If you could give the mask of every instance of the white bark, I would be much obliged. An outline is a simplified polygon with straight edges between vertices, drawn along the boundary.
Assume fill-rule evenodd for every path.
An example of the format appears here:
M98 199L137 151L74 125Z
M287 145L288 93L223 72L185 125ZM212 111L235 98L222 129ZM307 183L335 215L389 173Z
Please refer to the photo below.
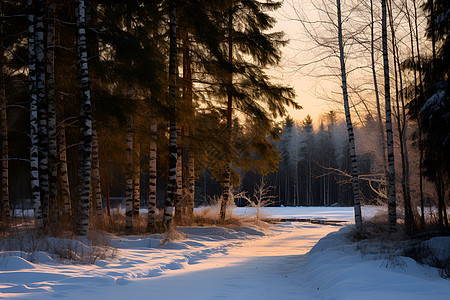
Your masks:
M176 196L176 179L177 157L177 126L175 116L176 111L175 107L176 103L177 81L177 40L176 17L176 11L175 2L171 0L169 11L169 32L170 36L169 57L169 92L171 112L169 146L169 170L168 179L167 196L164 205L164 219L163 223L166 230L170 230L172 225L172 219L174 200Z
M133 162L133 214L134 218L139 216L140 202L140 148L139 143L137 143L136 139L132 139L134 140L134 149L135 147Z
M58 176L60 179L60 184L62 201L64 206L64 213L69 216L73 215L72 214L72 207L71 203L69 183L68 172L67 160L66 147L66 140L65 129L66 128L62 127L59 133L59 153Z
M342 30L341 9L340 0L337 0L338 33L339 45L340 61L342 84L343 95L346 120L347 126L348 136L350 148L350 155L352 170L352 185L354 202L354 206L355 224L358 229L361 229L362 225L361 209L360 202L359 186L358 173L358 165L356 153L356 149L354 135L349 106L349 102L348 98L345 63Z
M183 149L182 145L181 128L177 128L177 153L176 176L176 194L174 204L175 202L175 216L176 222L182 222L183 215L185 203L183 197L183 163L182 159L183 157L182 153Z
M56 224L57 212L57 140L56 125L55 92L54 67L54 22L47 21L46 27L47 25L46 54L46 74L47 88L48 126L48 148L49 176L49 203L51 214L51 219L54 225ZM54 4L50 3L48 10L48 16L54 17Z
M84 0L78 0L77 19L77 47L79 78L79 88L81 96L80 123L80 136L79 157L78 184L77 209L77 233L82 236L87 235L89 228L90 181L92 136L91 125L91 118L92 110L91 105L90 86L88 72L87 50L86 37L86 5Z
M127 148L126 149L126 197L125 202L126 200L126 227L127 231L131 231L133 224L133 116L130 114L129 119L127 126L126 143Z
M232 162L228 161L225 167L224 180L222 184L223 190L223 197L220 210L220 220L223 224L225 222L226 216L227 205L231 197L231 163ZM232 37L233 25L233 1L231 0L229 4L228 11L228 38L227 36L228 44L228 61L231 66L233 63L233 41ZM227 140L230 144L229 147L231 147L232 112L232 106L233 108L231 90L228 88L227 95L227 137L226 135ZM228 75L229 85L231 86L233 83L233 74L231 70Z
M386 0L382 0L382 36L383 58L384 70L385 92L386 127L386 137L387 145L388 165L388 216L390 228L391 230L395 230L396 226L396 201L395 178L394 149L392 126L391 106L390 99L390 77L388 56L387 35L387 17Z
M45 66L44 55L45 51L44 40L44 4L42 0L35 0L35 40L36 74L37 113L38 115L38 145L39 167L39 182L42 211L42 216L44 224L48 221L49 205L49 180L48 157L49 145L48 145L47 122L47 107L45 81Z
M2 177L1 184L2 182L1 193L1 203L0 212L1 210L0 221L6 226L11 225L10 199L9 194L9 170L8 157L9 159L8 134L7 109L6 108L7 104L6 93L6 87L3 76L0 89L1 93L0 106L1 111L0 114L1 141L2 160L1 164L2 170Z
M92 135L92 170L91 168L92 186L93 196L95 211L96 216L99 218L103 217L103 206L101 189L100 172L100 162L99 158L98 139L97 130L93 122Z
M187 216L191 219L193 215L195 203L194 204L195 196L195 164L194 157L192 153L192 147L190 143L191 142L192 134L193 131L190 128L188 138L188 172L188 189L187 187L188 193Z
M381 152L383 168L386 175L387 173L386 149L386 146L384 142L385 140L381 110L381 105L379 97L377 77L376 74L375 62L374 31L374 17L373 4L373 0L370 0L371 16L371 54L372 74L373 78L374 88L376 99L377 114L378 122L379 136L381 148Z
M28 10L28 20L29 24L28 31L28 48L29 70L29 82L30 104L30 156L31 190L31 199L33 204L35 220L35 225L38 230L42 230L43 228L42 211L39 182L39 167L38 144L38 119L37 104L36 81L36 65L35 32L35 19L33 5L33 0L28 0L27 6Z
M157 122L156 118L152 118L151 129L150 153L149 156L149 181L148 216L148 227L149 229L153 227L155 222L156 212L157 180Z

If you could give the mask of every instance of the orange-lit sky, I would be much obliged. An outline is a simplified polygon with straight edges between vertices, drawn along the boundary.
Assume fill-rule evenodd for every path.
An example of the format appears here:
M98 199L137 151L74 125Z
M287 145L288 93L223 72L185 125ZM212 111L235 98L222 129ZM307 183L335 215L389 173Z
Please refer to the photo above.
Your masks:
M332 93L338 96L341 91L340 86L332 82L328 79L315 77L311 75L307 75L303 69L300 71L298 66L312 60L315 52L306 50L311 46L311 41L308 42L301 24L296 18L296 14L291 6L293 1L297 4L302 2L303 8L308 5L308 1L302 0L285 0L281 9L272 14L278 21L273 31L284 31L288 40L290 41L288 45L283 48L282 52L283 58L280 66L273 69L269 73L274 76L274 80L278 80L294 88L296 93L296 101L304 108L300 110L289 109L289 113L295 120L300 121L304 119L308 113L312 116L314 123L318 122L321 114L334 110L342 109L334 103L323 100L323 95ZM314 14L312 7L308 13Z

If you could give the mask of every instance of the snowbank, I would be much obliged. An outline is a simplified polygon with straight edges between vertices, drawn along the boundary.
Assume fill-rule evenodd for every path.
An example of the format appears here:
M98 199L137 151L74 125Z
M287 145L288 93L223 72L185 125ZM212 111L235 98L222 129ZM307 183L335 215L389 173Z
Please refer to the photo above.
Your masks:
M353 209L336 207L308 207L286 208L264 208L265 213L275 218L290 218L346 221L349 226L341 227L298 222L284 222L264 229L251 225L240 227L179 227L181 239L162 244L163 235L135 236L110 236L108 243L114 251L105 259L97 259L94 264L75 264L48 252L37 251L29 252L9 250L0 252L0 298L31 299L53 299L57 297L65 299L139 299L143 298L184 299L345 299L448 299L450 292L449 281L441 278L437 269L421 265L408 257L392 255L376 243L349 241L346 234L353 221ZM448 238L437 237L423 242L436 253L447 253L450 242ZM72 241L72 246L88 251L91 247L87 241ZM368 218L377 212L380 208L363 208L363 216ZM250 208L235 208L234 213L242 215L253 214ZM61 239L49 239L50 244L69 242ZM10 241L10 246L19 241Z

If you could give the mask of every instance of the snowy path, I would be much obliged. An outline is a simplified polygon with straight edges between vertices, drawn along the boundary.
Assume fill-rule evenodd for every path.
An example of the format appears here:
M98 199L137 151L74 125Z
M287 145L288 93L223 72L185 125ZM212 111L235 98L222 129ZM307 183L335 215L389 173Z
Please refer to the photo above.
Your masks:
M97 299L99 294L103 299L123 299L129 296L133 299L142 299L146 297L172 299L312 299L312 294L298 282L290 277L304 261L303 254L307 253L316 242L327 233L337 230L338 227L307 224L286 224L278 226L275 234L254 240L248 240L239 245L227 249L226 253L216 253L206 259L195 264L188 265L178 270L167 270L163 276L129 281L124 285L116 285L105 287L98 286L71 291L60 295L68 299Z
M253 225L237 228L203 227L187 227L178 229L188 235L184 238L161 245L162 235L140 236L123 236L113 238L112 243L117 245L117 257L97 261L94 265L62 263L55 257L42 252L36 252L31 255L18 251L0 253L0 298L15 299L74 299L79 300L98 299L184 299L188 300L213 299L284 299L340 299L384 299L418 299L448 300L450 293L450 282L440 277L436 269L419 265L409 258L402 257L392 262L374 252L363 257L358 250L362 245L346 241L342 232L334 233L343 227L295 222L284 222L265 230ZM352 221L352 208L274 208L270 212L274 218L290 217ZM362 216L369 217L376 212L376 208L364 208ZM250 214L249 210L243 209L234 212L238 214ZM441 241L450 245L450 238ZM22 258L32 259L33 263Z

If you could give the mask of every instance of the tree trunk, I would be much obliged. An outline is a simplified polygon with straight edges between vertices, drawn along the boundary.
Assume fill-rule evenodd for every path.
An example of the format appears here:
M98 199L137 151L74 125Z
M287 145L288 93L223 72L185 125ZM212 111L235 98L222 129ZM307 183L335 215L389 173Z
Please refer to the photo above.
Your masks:
M133 217L135 218L139 217L140 203L140 150L140 146L135 137L133 138L134 144L134 149L135 149L133 157L133 212Z
M126 143L127 148L126 149L126 197L125 201L126 213L126 229L128 232L132 232L133 222L133 209L134 205L133 200L133 116L130 114L127 126Z
M35 27L35 21L33 0L28 0L27 4L29 25L28 30L28 40L29 76L30 111L30 158L31 200L33 204L35 221L35 226L40 232L43 228L42 209L40 192L39 173L38 137L38 109L36 83L36 62Z
M46 73L48 118L48 152L49 174L49 187L48 198L50 210L50 218L52 223L52 227L56 228L57 214L57 135L56 131L57 123L56 119L55 98L54 62L54 22L48 21L46 23L47 29L46 52ZM54 17L54 5L52 2L48 8L48 17Z
M58 176L60 179L61 194L62 200L64 207L64 213L68 216L72 216L72 208L70 194L69 181L67 161L66 146L66 140L65 129L66 128L62 127L59 133L59 162L58 166L59 172Z
M157 188L157 120L154 116L151 121L151 139L150 143L149 166L149 182L148 215L148 230L154 227L155 223L156 214Z
M177 164L177 126L175 114L176 112L177 77L177 40L176 17L176 1L170 1L169 14L169 32L170 36L169 55L169 90L170 108L171 112L170 116L169 159L169 169L167 191L167 196L164 205L164 217L163 224L166 230L170 230L172 226L172 219L174 200L176 196L176 192L177 180L176 176Z
M0 212L1 210L0 221L5 226L9 226L11 223L10 200L9 193L9 168L8 160L9 156L8 137L7 107L6 90L5 79L5 75L3 72L2 76L2 80L0 88L1 95L0 104L0 117L1 139L1 155L2 163L1 161L2 173L1 203Z
M91 128L91 117L92 113L90 89L88 70L86 35L86 19L85 10L86 6L84 0L78 0L77 21L77 50L79 74L79 87L81 99L81 106L79 119L80 121L80 134L79 157L78 183L77 208L77 233L82 236L88 235L89 226L90 183L92 135Z
M187 158L187 177L184 183L184 193L183 197L185 197L185 217L191 220L193 215L194 209L195 174L194 173L194 159L192 151L191 142L193 135L193 125L191 124L186 126L184 149L184 154ZM183 96L185 105L189 108L191 114L190 118L194 118L193 99L192 72L191 68L190 45L189 33L187 30L183 30Z
M38 125L38 141L39 171L39 182L42 211L42 216L45 226L48 221L49 205L49 180L48 157L49 145L48 145L47 122L47 107L45 81L45 66L44 55L45 51L44 38L44 4L42 0L35 0L35 43L36 65L36 85L37 103Z
M358 230L362 229L362 222L360 200L359 187L358 170L358 166L354 136L349 106L347 87L346 76L342 31L341 10L340 0L337 0L338 33L339 43L340 62L342 82L342 86L346 119L348 134L350 149L350 156L352 168L352 185L353 191L354 207L355 223Z
M100 170L99 150L98 145L98 138L96 124L92 123L92 163L92 167L91 172L92 182L93 202L95 210L95 214L97 218L103 218L103 206L101 189Z
M419 139L419 149L420 153L419 158L419 191L420 195L421 217L421 228L423 229L425 226L424 197L423 190L423 172L422 168L423 164L423 159L422 136L422 132L421 123L419 119L418 123ZM420 98L422 98L424 93L423 89L422 74L422 68L420 52L419 40L419 36L417 19L417 13L416 0L413 0L414 15L415 31L415 35L416 39L415 39L417 51L417 68L419 75L419 88ZM419 116L420 119L420 113Z
M408 231L412 232L414 224L413 215L411 207L409 180L409 167L405 132L406 128L406 115L404 107L403 84L402 77L402 73L398 51L397 43L393 21L391 5L391 1L389 1L388 7L391 32L391 39L393 51L395 84L396 92L397 124L399 137L402 171L402 187L404 203L405 217L405 225ZM401 100L402 105L400 108L400 101Z
M182 142L182 132L181 128L177 128L177 154L176 177L176 194L174 203L175 203L175 224L181 224L183 217L183 209L184 204L183 193L183 164L182 155L183 151Z
M386 150L385 139L383 126L383 122L381 112L381 105L379 97L378 86L376 74L375 63L374 35L374 19L373 4L373 0L370 0L371 16L371 55L372 73L374 85L374 89L376 98L376 102L378 122L379 134L379 143L381 146L381 150L383 169L386 178L387 176L387 171ZM384 177L384 182L386 179Z
M227 132L226 130L227 136L226 137L229 144L229 148L231 148L232 114L232 99L233 71L233 39L232 35L233 25L233 1L231 0L229 5L228 12L228 60L230 71L229 69L228 80L229 80L228 84L229 86L227 90ZM225 224L226 215L226 211L228 203L231 197L231 163L232 162L228 161L225 167L224 180L222 185L223 189L223 198L221 203L220 214L220 221Z
M387 23L386 0L382 0L382 39L383 55L384 71L385 93L386 126L387 153L388 155L388 188L387 192L388 196L388 217L390 230L395 231L396 229L396 201L395 178L394 149L392 126L391 114L390 91L390 77L388 56L387 33Z
M195 163L194 158L192 153L192 149L190 144L191 142L190 140L193 135L193 131L191 125L189 129L188 144L188 187L187 189L188 193L187 198L188 196L187 211L187 217L191 220L193 216L195 204L195 167Z

